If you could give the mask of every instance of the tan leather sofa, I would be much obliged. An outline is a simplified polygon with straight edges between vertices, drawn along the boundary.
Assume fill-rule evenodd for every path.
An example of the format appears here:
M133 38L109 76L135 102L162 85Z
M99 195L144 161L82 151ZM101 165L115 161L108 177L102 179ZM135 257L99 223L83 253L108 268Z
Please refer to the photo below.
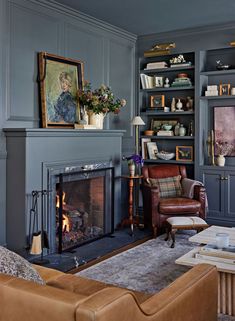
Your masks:
M0 274L0 321L119 321L217 321L217 272L215 267L205 264L201 264L196 266L183 275L169 286L158 293L153 295L148 295L121 288L110 286L103 283L79 277L69 274L65 274L54 270L41 267L36 267L42 277L46 281L46 285L41 285L3 274Z

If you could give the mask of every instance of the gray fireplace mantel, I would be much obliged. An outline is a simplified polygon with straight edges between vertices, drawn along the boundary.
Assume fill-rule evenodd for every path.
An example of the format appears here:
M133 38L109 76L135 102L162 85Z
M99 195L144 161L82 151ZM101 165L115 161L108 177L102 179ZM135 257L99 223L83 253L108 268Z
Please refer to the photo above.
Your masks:
M28 227L30 203L28 201L30 195L33 190L41 190L47 188L47 181L48 169L61 164L66 164L71 165L79 163L91 163L109 161L114 167L114 177L121 177L122 145L122 137L125 132L124 130L80 130L66 129L6 128L4 131L6 136L7 158L7 232L7 246L14 250L22 250L26 245L26 240L28 231ZM121 221L121 183L120 179L114 179L115 196L114 203L114 227Z

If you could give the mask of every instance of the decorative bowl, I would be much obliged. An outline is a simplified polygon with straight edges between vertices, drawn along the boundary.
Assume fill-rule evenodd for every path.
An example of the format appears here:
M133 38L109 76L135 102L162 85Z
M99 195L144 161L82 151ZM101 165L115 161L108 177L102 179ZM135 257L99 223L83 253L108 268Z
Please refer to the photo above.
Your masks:
M150 136L154 135L154 131L152 130L146 130L145 132L144 130L144 135L149 136Z
M161 151L162 152L157 153L157 157L160 159L165 160L170 160L174 158L175 157L175 153L173 153Z
M165 124L161 127L163 127L163 129L168 131L172 129L172 125L166 124Z
M188 76L188 74L186 73L181 73L176 76L179 78L187 78Z

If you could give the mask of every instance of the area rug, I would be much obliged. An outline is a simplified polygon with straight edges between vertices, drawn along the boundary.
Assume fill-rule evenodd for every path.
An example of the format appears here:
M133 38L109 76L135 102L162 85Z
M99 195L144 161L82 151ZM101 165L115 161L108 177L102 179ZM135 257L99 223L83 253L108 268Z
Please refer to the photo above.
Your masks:
M170 248L170 242L164 242L164 234L156 239L152 239L142 244L99 263L80 272L77 275L115 285L133 290L149 293L155 293L164 288L189 269L190 268L174 264L175 260L193 248L196 245L188 241L188 238L195 232L191 231L185 231L176 233L176 244L174 249ZM235 321L235 317L231 317L219 315L218 321Z

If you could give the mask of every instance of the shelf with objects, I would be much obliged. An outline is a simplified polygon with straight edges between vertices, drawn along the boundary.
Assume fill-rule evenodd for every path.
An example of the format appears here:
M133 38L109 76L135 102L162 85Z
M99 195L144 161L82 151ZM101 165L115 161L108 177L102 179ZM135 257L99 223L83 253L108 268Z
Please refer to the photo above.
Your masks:
M207 192L209 206L208 219L208 224L224 224L225 226L234 225L235 219L235 200L232 196L234 191L235 185L235 132L234 128L235 118L235 48L224 48L205 51L201 51L199 57L200 64L199 81L199 88L198 133L198 147L200 151L196 160L199 164L198 175L199 179L202 180L206 188Z
M148 57L141 58L139 62L139 77L140 81L139 92L139 108L141 116L144 120L146 125L140 135L140 143L142 156L145 163L173 163L186 165L190 177L194 177L194 139L195 117L194 104L195 106L195 90L194 86L195 78L195 69L194 65L195 59L195 54L191 51L190 53L174 54L164 56Z

